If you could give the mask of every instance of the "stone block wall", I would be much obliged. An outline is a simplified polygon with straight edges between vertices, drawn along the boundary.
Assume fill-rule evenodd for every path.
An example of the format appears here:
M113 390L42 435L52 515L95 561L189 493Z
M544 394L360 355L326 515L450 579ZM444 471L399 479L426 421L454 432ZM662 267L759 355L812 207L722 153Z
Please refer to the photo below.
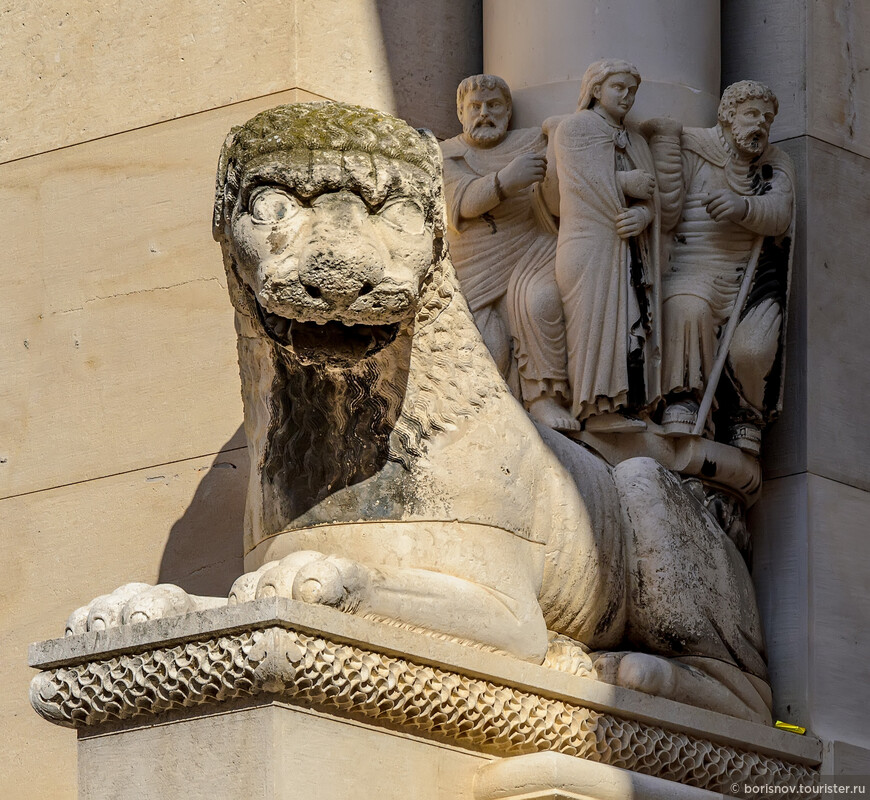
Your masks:
M457 133L453 94L459 78L482 69L481 0L271 0L160 0L152 4L12 0L0 15L4 123L0 129L0 236L3 275L0 389L0 526L5 556L0 567L0 711L5 741L0 796L69 799L76 795L75 735L40 721L27 704L26 645L60 634L64 618L76 606L129 580L172 581L200 594L224 591L241 569L241 522L247 476L232 319L219 253L209 231L216 154L228 129L267 107L298 100L326 98L369 104L430 127L442 138ZM828 741L828 771L870 772L867 708L870 703L870 549L866 541L870 511L869 330L861 303L870 293L867 267L870 157L869 9L854 0L722 0L722 82L754 77L770 84L782 102L773 135L797 163L801 190L790 316L786 412L766 440L766 495L755 512L755 575L766 626L778 716L807 726Z
M70 610L128 580L175 582L197 593L224 593L242 569L241 528L247 472L233 322L218 246L211 239L210 223L216 159L227 130L268 107L299 100L338 99L392 111L445 137L459 132L453 97L459 79L481 68L480 0L402 3L398 0L202 0L112 4L94 1L14 0L0 13L0 52L4 113L0 136L0 239L2 250L0 369L0 522L4 551L0 575L0 716L5 737L0 797L65 799L76 797L75 735L41 722L28 705L27 643L58 635Z

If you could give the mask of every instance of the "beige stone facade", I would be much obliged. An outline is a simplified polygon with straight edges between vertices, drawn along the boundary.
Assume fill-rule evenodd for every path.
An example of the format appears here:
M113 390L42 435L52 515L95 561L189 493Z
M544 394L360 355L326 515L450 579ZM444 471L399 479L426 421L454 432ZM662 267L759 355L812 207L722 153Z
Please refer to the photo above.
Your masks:
M0 574L0 718L5 737L0 797L75 798L76 742L72 732L44 723L28 705L27 643L58 636L70 610L128 580L171 581L199 594L224 593L242 569L241 527L248 476L232 317L221 261L209 229L215 163L225 132L261 110L290 101L326 98L370 105L432 128L440 139L456 134L454 86L484 66L480 0L402 3L398 0L232 0L130 4L14 0L0 18L4 122L0 134L0 241L4 243L0 388L0 518L5 556ZM866 409L868 330L859 300L870 293L866 265L870 135L866 32L870 10L849 1L722 0L722 84L748 76L770 84L782 104L772 137L795 159L801 186L789 330L785 414L767 437L765 496L755 510L755 570L779 718L805 725L826 742L826 771L870 772L866 710L870 680L867 523L870 506L870 426Z
M76 797L76 737L40 722L27 703L26 645L53 636L71 609L127 580L172 581L198 593L225 593L242 569L242 525L247 469L233 319L220 254L210 232L215 166L226 131L260 111L282 103L329 98L378 107L449 137L459 130L453 95L458 81L481 65L480 3L420 3L299 0L133 4L13 2L0 19L4 121L0 135L0 225L3 253L0 457L0 517L5 553L0 574L0 634L6 655L0 665L0 712L5 741L0 796L62 799Z

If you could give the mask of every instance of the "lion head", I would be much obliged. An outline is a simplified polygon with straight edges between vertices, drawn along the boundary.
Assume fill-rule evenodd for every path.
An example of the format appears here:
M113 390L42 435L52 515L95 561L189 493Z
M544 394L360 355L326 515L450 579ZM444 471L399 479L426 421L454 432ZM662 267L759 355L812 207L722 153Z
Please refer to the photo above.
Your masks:
M410 470L430 439L505 390L458 290L446 246L440 153L434 137L382 112L336 103L306 103L279 107L262 113L228 134L218 166L213 233L222 246L239 339L246 431L252 462L246 525L247 549L264 537L282 529L329 496L373 476L392 463Z
M285 105L262 113L229 134L221 156L214 219L215 238L222 243L240 292L233 297L239 311L256 317L271 340L305 361L349 364L377 353L417 314L424 280L444 245L438 145L428 132L416 131L402 121L376 111L335 103Z

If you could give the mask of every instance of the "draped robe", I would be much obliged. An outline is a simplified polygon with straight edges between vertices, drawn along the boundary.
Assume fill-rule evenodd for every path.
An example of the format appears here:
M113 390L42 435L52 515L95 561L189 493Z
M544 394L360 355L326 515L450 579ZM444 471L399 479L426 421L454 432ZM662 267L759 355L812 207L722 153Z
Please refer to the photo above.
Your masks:
M794 172L787 155L772 145L758 158L740 157L730 151L718 126L708 129L685 129L682 138L684 189L681 215L673 233L670 260L662 280L664 304L664 351L662 383L665 394L692 393L701 399L714 363L720 331L732 313L753 245L757 238L786 236L792 226L794 206ZM782 275L767 275L764 269L773 259L774 241L766 240L760 257L758 271L744 312L768 296L773 296L784 310L787 297L788 252ZM747 198L748 213L742 222L714 221L705 208L709 193L727 189ZM781 386L774 386L772 405L774 411L781 403ZM695 298L704 304L684 302L683 297ZM784 338L784 322L777 336Z
M653 219L635 241L641 264L640 286L632 285L630 244L616 234L616 218L628 204L617 182L616 169L617 152L616 139L622 129L614 128L593 110L586 109L564 118L556 128L554 144L561 219L556 258L556 280L561 293L566 324L569 381L572 397L572 413L580 420L595 414L629 408L629 358L630 340L639 320L632 319L637 304L630 295L638 289L645 295L646 319L640 321L647 332L642 341L643 369L643 399L634 410L653 406L659 399L660 348L659 343L659 195L646 202L630 201L632 205L645 205ZM624 154L634 167L655 175L654 163L646 140L636 130L626 130Z
M488 343L498 322L492 319L493 311L514 341L514 356L518 363L521 394L528 401L544 393L568 393L565 366L564 324L554 279L556 236L541 225L541 201L531 186L512 196L499 200L494 175L518 156L527 153L546 155L546 140L539 128L509 131L500 143L486 148L470 146L461 135L443 142L444 180L448 219L447 237L460 285L476 321ZM476 217L464 218L459 210L466 199L475 204L492 204L490 210ZM513 391L519 388L505 375Z

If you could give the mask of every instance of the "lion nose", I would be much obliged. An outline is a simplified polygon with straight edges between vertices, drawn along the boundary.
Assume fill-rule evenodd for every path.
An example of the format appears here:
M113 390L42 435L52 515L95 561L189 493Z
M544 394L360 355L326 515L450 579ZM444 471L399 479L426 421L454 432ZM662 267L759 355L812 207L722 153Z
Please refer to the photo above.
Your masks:
M303 258L299 273L300 284L311 298L326 300L334 308L346 309L358 298L371 292L383 276L383 270L375 249L357 241L356 246L335 247L335 243L311 244Z

